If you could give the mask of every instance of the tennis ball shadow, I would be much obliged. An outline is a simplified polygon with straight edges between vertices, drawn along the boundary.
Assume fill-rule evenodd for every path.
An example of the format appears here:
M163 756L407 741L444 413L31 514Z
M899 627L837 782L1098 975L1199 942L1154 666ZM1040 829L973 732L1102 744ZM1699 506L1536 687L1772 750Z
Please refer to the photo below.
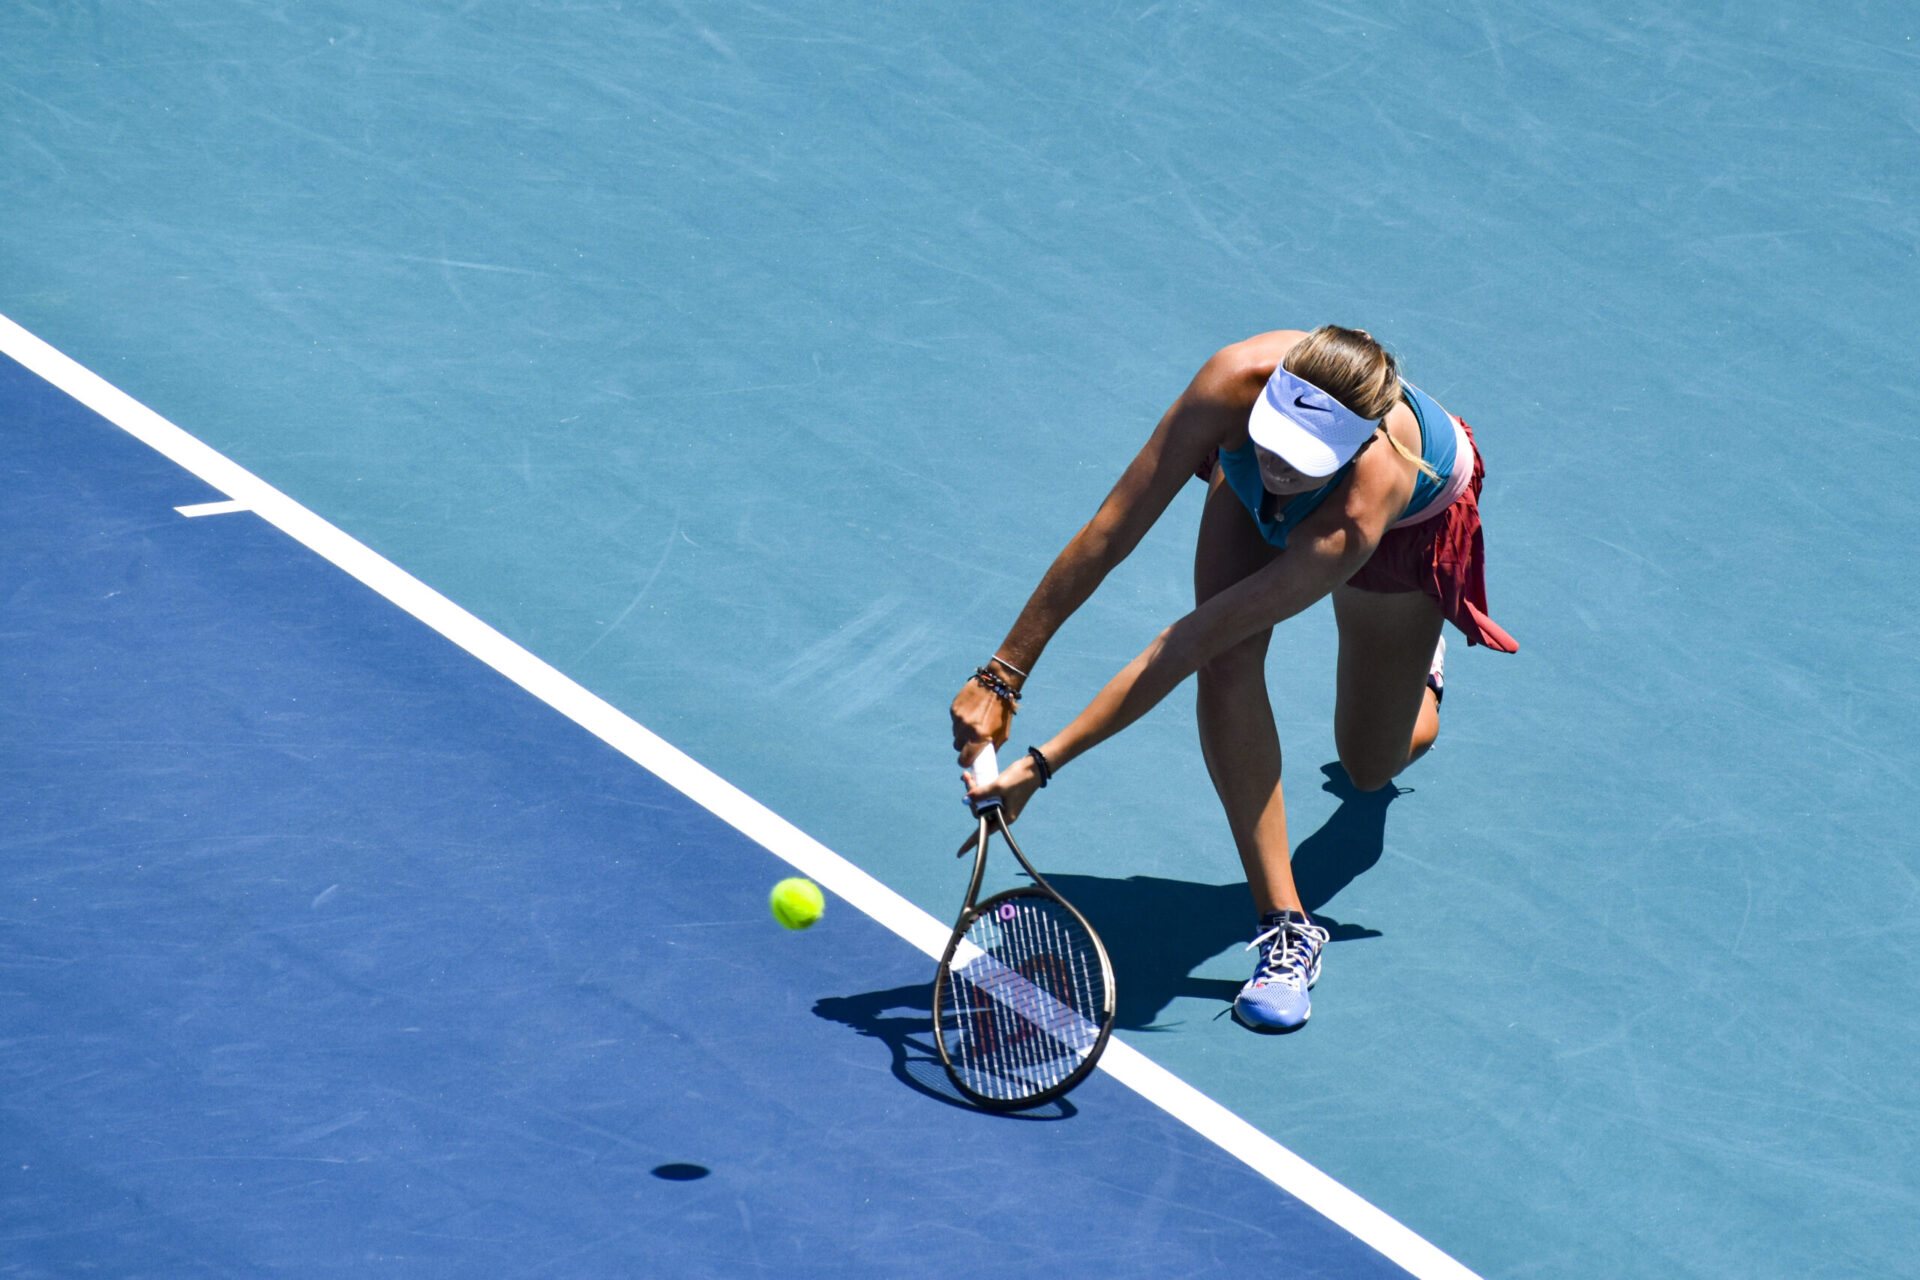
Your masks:
M1025 1111L991 1112L979 1107L960 1094L949 1079L934 1047L931 1023L932 984L928 982L842 997L821 998L812 1009L816 1016L843 1024L886 1045L892 1054L892 1073L904 1084L929 1098L982 1116L1031 1121L1061 1120L1078 1114L1070 1100L1063 1098Z
M672 1162L655 1167L651 1171L654 1176L663 1180L680 1182L693 1181L707 1177L711 1171L705 1166L683 1162Z
M1059 893L1083 912L1104 940L1114 965L1117 993L1116 1026L1134 1030L1155 1030L1159 1015L1176 997L1189 996L1230 1004L1244 980L1197 977L1192 972L1229 947L1250 941L1255 929L1252 901L1246 881L1215 885L1149 876L1117 878L1063 874L1047 876ZM1293 853L1294 877L1304 905L1335 942L1380 936L1378 931L1332 918L1323 909L1343 888L1378 863L1383 851L1386 809L1404 790L1389 786L1373 792L1359 792L1338 763L1323 765L1324 789L1342 801L1319 829L1299 843Z

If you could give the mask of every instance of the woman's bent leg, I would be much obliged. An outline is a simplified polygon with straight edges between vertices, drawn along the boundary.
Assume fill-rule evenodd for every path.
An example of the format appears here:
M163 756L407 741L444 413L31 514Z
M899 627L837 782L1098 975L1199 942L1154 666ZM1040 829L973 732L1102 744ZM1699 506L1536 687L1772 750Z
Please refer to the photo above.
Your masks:
M1202 750L1212 781L1223 805L1258 913L1301 907L1292 876L1281 777L1281 749L1264 677L1270 630L1250 637L1197 672L1197 712ZM1271 561L1278 551L1261 538L1250 517L1216 472L1202 518L1195 563L1196 604L1203 601Z
M1382 787L1430 747L1438 731L1438 702L1426 679L1444 619L1438 604L1421 592L1378 593L1342 585L1332 595L1340 637L1334 734L1341 763L1358 789L1373 790Z

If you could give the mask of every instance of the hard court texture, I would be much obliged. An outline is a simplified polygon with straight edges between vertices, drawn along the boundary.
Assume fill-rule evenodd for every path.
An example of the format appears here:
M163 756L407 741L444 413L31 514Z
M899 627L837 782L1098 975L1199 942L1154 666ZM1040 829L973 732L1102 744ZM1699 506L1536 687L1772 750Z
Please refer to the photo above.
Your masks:
M1440 745L1389 793L1353 794L1329 763L1334 629L1324 607L1282 627L1270 658L1300 880L1335 937L1304 1033L1258 1038L1224 1018L1252 923L1239 867L1198 756L1186 693L1063 774L1022 820L1022 843L1114 943L1122 1037L1487 1277L1877 1277L1920 1274L1918 853L1912 835L1920 612L1914 587L1920 157L1920 22L1911 4L1393 3L1377 6L626 3L177 3L162 6L13 4L0 11L0 310L457 601L941 918L963 890L945 705L1203 359L1250 332L1331 321L1368 327L1485 447L1492 612L1523 645L1513 658L1453 647ZM1045 653L1014 742L1043 741L1188 603L1197 483ZM529 864L477 838L471 874L525 885L564 871L574 899L520 902L518 944L586 983L614 981L622 947L667 946L575 858L547 847ZM246 889L183 849L154 872L206 904L178 919L127 879L46 956L114 947L116 917L175 937L182 983L206 960L206 924ZM155 1007L148 1053L202 1074L205 1106L276 1073ZM446 1034L529 1037L526 1056L492 1080L407 1078L456 1113L482 1091L521 1089L531 1118L555 1049L528 1025L479 1016ZM31 1048L9 1012L7 1063L86 1093L96 1014L76 1005ZM379 990L375 927L313 1024L404 1050L406 1016L347 1017ZM10 1077L8 1125L83 1180L147 1152L93 1154ZM364 909L317 847L277 893L281 921ZM380 1106L315 1098L288 1112L287 1141L367 1112L319 1143L351 1144ZM459 937L461 878L400 870L408 904ZM323 991L261 940L253 986L283 983L286 1019ZM866 926L842 913L791 943L856 967ZM379 745L288 741L255 763L302 787L309 757ZM815 1019L834 1052L872 1061L859 1029ZM761 916L774 864L724 885ZM76 829L115 791L71 776ZM911 965L844 984L857 999L915 980ZM155 654L154 682L191 680L188 659ZM154 1158L190 1152L206 1131L183 1123ZM50 786L47 760L27 757L10 785ZM422 964L406 990L476 978ZM644 1165L613 1139L558 1136ZM1111 1104L1091 1085L1067 1129ZM446 1151L420 1112L420 1159ZM9 675L9 699L59 696ZM139 712L133 668L111 693ZM73 839L68 876L99 855Z
M0 1042L0 1234L10 1275L470 1275L675 1276L910 1274L928 1257L958 1271L1042 1275L1243 1275L1283 1255L1301 1275L1376 1280L1404 1272L1136 1094L1101 1076L1068 1101L1007 1121L968 1108L942 1074L928 1035L928 960L850 908L796 938L768 919L764 888L785 864L250 512L187 519L173 509L211 499L203 483L20 370L0 360L0 470L10 495L0 525L9 554L4 769Z

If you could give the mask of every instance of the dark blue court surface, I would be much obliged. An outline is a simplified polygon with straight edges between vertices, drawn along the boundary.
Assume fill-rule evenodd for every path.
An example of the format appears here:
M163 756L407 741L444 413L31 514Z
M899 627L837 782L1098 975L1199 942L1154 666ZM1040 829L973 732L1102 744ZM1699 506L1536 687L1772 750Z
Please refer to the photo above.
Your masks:
M173 508L221 496L8 362L0 362L0 546L5 546L0 838L0 1231L6 1275L840 1275L942 1272L1080 1276L1268 1273L1362 1277L1403 1273L1182 1125L1103 1076L1034 1118L990 1118L957 1104L928 1048L928 961L893 935L843 906L807 935L785 934L768 917L764 895L785 864L250 513L185 518Z

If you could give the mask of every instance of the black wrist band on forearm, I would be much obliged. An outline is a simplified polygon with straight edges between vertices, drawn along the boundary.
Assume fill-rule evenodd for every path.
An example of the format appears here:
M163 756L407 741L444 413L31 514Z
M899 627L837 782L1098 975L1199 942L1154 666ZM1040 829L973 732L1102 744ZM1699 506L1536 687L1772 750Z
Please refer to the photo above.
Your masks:
M1041 788L1045 788L1050 781L1053 771L1052 767L1038 748L1030 746L1027 751L1028 756L1034 761L1039 776Z

